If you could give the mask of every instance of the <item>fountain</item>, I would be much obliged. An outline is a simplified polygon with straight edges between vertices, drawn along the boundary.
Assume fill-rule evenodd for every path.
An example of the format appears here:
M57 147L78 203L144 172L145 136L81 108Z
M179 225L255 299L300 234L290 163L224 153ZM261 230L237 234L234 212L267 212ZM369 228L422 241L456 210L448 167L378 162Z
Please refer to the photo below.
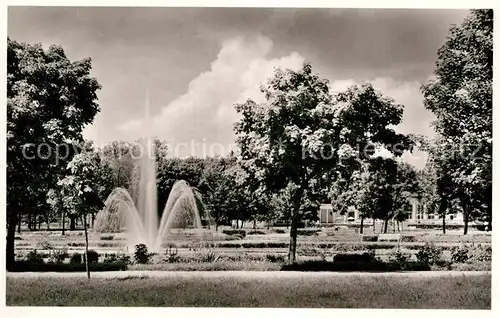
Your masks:
M94 227L95 231L105 231L110 228L126 228L127 249L132 251L135 245L143 243L153 252L158 252L172 227L177 226L185 227L189 221L194 228L202 228L201 221L194 192L186 181L180 180L173 185L162 214L160 222L158 222L157 209L156 162L154 147L150 132L149 100L146 92L146 107L145 126L146 138L142 139L140 145L141 150L138 171L138 177L133 179L138 181L135 185L135 190L136 203L125 188L115 188L105 202L105 208L98 213ZM152 150L145 153L145 149Z

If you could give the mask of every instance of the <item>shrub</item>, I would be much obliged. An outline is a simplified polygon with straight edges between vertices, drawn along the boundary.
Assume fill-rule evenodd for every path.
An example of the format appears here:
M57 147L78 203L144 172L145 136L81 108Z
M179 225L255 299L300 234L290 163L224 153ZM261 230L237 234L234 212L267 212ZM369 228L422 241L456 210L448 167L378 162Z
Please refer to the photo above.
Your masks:
M376 235L363 235L362 237L362 241L367 242L377 242L378 240L378 236Z
M450 266L450 270L461 271L490 271L492 270L492 266L491 262L476 262L472 263L463 263L453 264Z
M179 261L180 260L180 256L178 254L178 250L176 246L169 246L166 251L165 254L166 256L164 260L169 263L174 263Z
M225 229L227 230L223 230L222 233L228 235L238 235L242 237L245 237L246 235L246 231L241 229Z
M284 264L280 270L287 271L345 271L349 272L356 271L374 272L399 270L402 269L399 265L394 263L388 264L375 259L368 262L342 262L312 261L307 261L299 263L289 264ZM405 264L405 269L416 271L424 270L428 270L431 268L427 265L416 262L410 262Z
M70 264L78 264L82 263L82 255L78 253L74 253L71 257L70 260Z
M53 247L48 240L44 239L40 241L35 245L39 248L42 249L49 250L53 249Z
M397 268L402 269L407 269L407 266L411 257L410 253L405 252L398 247L398 248L393 249L389 254L389 263L396 266Z
M203 263L207 263L216 262L219 258L218 254L217 256L213 251L207 251L209 252L200 253L199 257L199 261Z
M491 262L492 258L492 250L491 246L487 246L481 245L480 244L470 248L469 251L470 261L477 262Z
M287 232L283 229L276 228L276 229L271 230L274 231L272 232L279 234L283 234Z
M112 235L103 235L99 238L102 240L113 240L114 238L114 236Z
M454 263L464 263L468 261L470 257L468 248L464 246L465 247L456 247L452 248L451 253L451 261Z
M86 254L87 254L89 263L97 263L99 259L99 255L96 251L92 250L88 250ZM83 256L84 263L86 261L85 257L85 253Z
M33 263L24 261L22 261L20 262L16 262L14 267L11 271L18 272L86 272L86 265L81 263L77 264L77 263ZM113 263L94 263L90 264L90 271L118 271L127 269L127 265L121 262L117 262Z
M100 247L116 247L120 246L120 243L116 242L108 242L104 243L97 243L97 246Z
M67 250L63 249L62 250L58 250L54 251L54 252L53 256L56 263L63 263L69 256Z
M31 251L26 255L26 261L32 263L44 263L43 257L44 256L40 254L35 250Z
M402 235L401 238L401 242L416 242L416 237L413 235Z
M247 233L250 235L265 235L266 233L267 232L256 230L254 230Z
M147 264L151 256L148 252L147 246L144 244L139 244L135 246L134 259L138 264Z
M333 257L333 261L334 263L343 262L369 262L373 260L372 256L369 252L366 252L362 253L353 253L341 254L337 254Z
M267 261L274 263L281 263L285 261L286 259L287 258L283 255L271 254L266 254L265 258L266 258Z
M87 245L83 242L70 242L66 244L70 247L84 247Z
M430 244L426 243L416 254L416 257L419 262L426 264L433 265L440 261L442 257L442 249L433 245L434 244Z
M229 235L225 237L225 240L240 240L244 238L244 236L240 235Z
M127 265L130 264L130 256L125 254L121 254L123 255L118 256L118 262L119 262L123 263Z
M299 229L301 228L297 229L297 235L304 236L310 236L317 235L320 230L318 229Z
M112 253L113 254L105 254L105 256L103 262L104 263L113 263L118 261L118 258L116 254Z

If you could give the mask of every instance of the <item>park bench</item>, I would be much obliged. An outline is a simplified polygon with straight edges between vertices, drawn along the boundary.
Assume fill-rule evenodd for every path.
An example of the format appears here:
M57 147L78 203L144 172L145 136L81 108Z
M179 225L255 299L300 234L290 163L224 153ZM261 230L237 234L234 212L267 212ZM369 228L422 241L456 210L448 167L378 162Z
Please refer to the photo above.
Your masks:
M401 234L399 233L397 234L379 234L378 239L379 242L399 242L401 238Z

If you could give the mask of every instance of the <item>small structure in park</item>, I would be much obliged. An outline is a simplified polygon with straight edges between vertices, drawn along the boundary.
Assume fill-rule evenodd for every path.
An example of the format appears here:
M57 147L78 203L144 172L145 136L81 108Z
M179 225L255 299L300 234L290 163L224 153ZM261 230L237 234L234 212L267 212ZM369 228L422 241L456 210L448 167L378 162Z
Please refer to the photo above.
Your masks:
M325 203L320 205L318 212L318 218L321 224L355 223L361 222L361 219L359 213L354 207L349 207L347 213L341 214L338 212L333 210L332 204ZM426 204L414 196L408 199L408 203L405 208L408 212L409 218L406 222L422 224L432 224L440 222L442 220L438 214L429 213ZM463 214L459 212L447 214L446 217L447 223L463 223ZM365 220L370 222L370 219Z

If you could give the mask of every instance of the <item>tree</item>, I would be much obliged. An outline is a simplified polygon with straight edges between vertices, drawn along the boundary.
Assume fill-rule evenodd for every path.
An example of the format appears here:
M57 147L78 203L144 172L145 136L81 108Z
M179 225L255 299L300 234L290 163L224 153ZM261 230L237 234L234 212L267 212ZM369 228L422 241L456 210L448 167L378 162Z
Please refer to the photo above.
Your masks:
M90 76L91 60L87 59L72 62L68 59L60 46L51 46L45 52L40 44L31 45L14 41L8 38L7 43L7 217L6 261L8 270L14 263L14 244L15 228L21 216L30 213L39 206L46 206L46 193L57 181L58 177L74 154L71 149L83 140L81 134L84 126L91 123L99 110L96 93L100 86L96 79Z
M464 213L464 234L468 233L468 221L476 215L486 216L491 224L492 204L491 200L492 184L492 116L493 44L493 10L472 10L460 26L453 26L444 45L439 49L434 79L422 87L425 107L436 115L435 129L442 140L448 155L443 163L449 173L457 197Z
M204 202L209 213L215 222L217 232L219 225L226 223L230 220L232 214L235 214L236 199L235 195L236 183L230 171L231 164L222 158L214 158L208 161L203 172L200 186L205 189L205 198Z
M305 210L301 209L306 201L314 202L319 206L317 200L321 194L321 186L326 184L329 171L336 161L336 152L333 146L338 140L340 129L337 124L336 109L332 104L332 98L327 81L312 73L311 65L307 63L298 71L276 69L274 74L261 89L265 96L266 103L258 104L251 100L236 105L236 110L243 117L235 126L240 153L238 160L241 167L263 187L269 191L277 192L289 187L291 192L292 211L291 218L289 261L296 262L297 227Z
M380 219L384 221L383 232L387 234L388 222L391 218L401 222L408 218L408 212L405 208L410 197L418 194L420 190L416 175L416 171L411 165L397 161L392 158L374 157L371 161L367 170L363 174L362 183L362 188L357 197L357 207L361 214L367 214L376 219Z
M360 85L353 85L335 96L335 103L343 105L338 117L343 128L340 135L342 147L340 148L339 159L332 184L331 183L329 196L334 208L342 214L347 213L347 209L358 204L365 204L359 200L363 194L369 165L378 162L371 159L377 150L385 149L391 156L400 157L406 150L411 150L413 143L410 137L396 132L393 127L401 123L403 114L403 105L398 104L393 100L376 91L370 83ZM361 218L360 232L363 233L363 224L364 218L373 216L371 211L366 204L364 209L359 210Z
M444 235L446 232L446 215L452 210L456 210L460 209L458 202L458 198L455 191L455 187L453 179L450 174L451 170L447 168L448 160L447 156L443 156L443 153L446 153L445 149L442 149L443 139L439 137L430 141L424 139L421 143L421 148L428 153L429 157L424 168L418 175L422 193L421 199L425 202L429 211L442 217L442 230Z
M100 158L98 153L93 150L91 144L88 144L82 152L76 155L68 165L68 175L57 183L62 190L63 206L75 216L82 218L84 227L86 243L87 267L88 278L90 279L90 272L88 266L88 233L87 215L93 216L104 207L104 201L109 193L104 185L109 175L103 175L100 170Z

